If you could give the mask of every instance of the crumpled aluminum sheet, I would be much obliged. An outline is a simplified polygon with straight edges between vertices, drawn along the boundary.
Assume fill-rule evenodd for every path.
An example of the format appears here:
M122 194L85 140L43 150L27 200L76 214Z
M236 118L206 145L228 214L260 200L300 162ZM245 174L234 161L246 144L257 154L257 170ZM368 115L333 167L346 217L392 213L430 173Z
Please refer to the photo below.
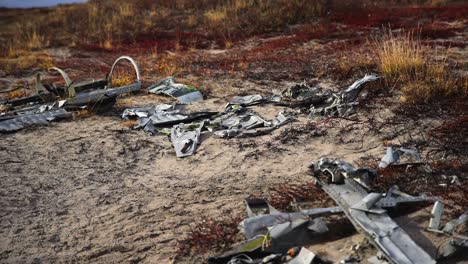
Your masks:
M176 83L174 77L169 77L155 84L154 84L147 88L150 93L161 94L165 94L172 97L177 98L180 103L190 103L204 101L203 96L200 91L191 86L188 86L184 84Z
M404 155L418 162L422 160L420 155L415 150L407 149L402 147L398 149L394 149L390 145L387 149L386 154L381 160L379 164L379 168L386 168L387 166L400 163L400 159L402 155Z
M4 133L16 131L24 128L36 125L48 125L51 121L68 118L72 117L72 113L68 112L64 109L57 109L55 110L51 110L40 113L31 113L23 114L13 117L13 118L0 121L0 132Z
M350 115L354 113L354 107L358 102L358 97L362 90L364 86L362 85L368 82L374 81L379 79L379 77L375 75L365 75L364 77L356 81L343 92L339 93L331 93L329 98L325 101L326 102L322 105L313 104L310 108L310 115L336 116L345 117Z
M333 214L342 213L341 207L331 207L329 208L316 208L304 210L300 212L294 213L275 213L271 214L259 215L245 219L239 224L239 228L244 234L247 239L250 239L258 235L264 235L268 232L267 228L276 225L288 222L293 222L300 219L307 219L310 217L317 217L325 215L329 215Z
M374 75L370 74L372 75L366 75L362 78L356 81L350 86L346 89L342 95L342 100L345 102L352 102L357 100L360 93L363 87L362 85L368 82L378 80L379 78L378 76Z
M171 140L176 152L176 156L180 158L189 156L194 154L198 146L200 137L201 131L204 126L204 122L197 124L181 124L173 126L171 130Z
M151 116L152 115L157 112L167 111L171 110L175 110L176 106L177 105L165 104L162 104L158 105L149 107L145 107L135 108L125 109L122 115L122 118L127 120L130 117L138 117L138 118Z
M220 124L222 128L220 130L214 131L213 136L221 138L246 137L256 136L266 134L294 120L292 114L288 112L280 112L273 120L269 121L265 120L259 116L252 112L247 111L243 113L233 112L229 112L219 117L211 123L216 123Z
M354 178L357 182L367 189L370 189L369 185L369 181L373 179L377 176L376 172L370 169L366 168L359 168L357 169L349 163L341 160L325 158L321 158L317 163L312 164L314 171L320 171L329 173L331 175L331 179L333 183L342 183L345 177L350 177Z
M333 95L329 90L324 90L320 87L313 87L304 82L303 83L294 85L284 90L279 93L275 93L270 99L270 103L271 102L277 105L292 107L302 107L309 106L312 104L318 104L323 103Z
M406 232L393 221L387 213L383 212L374 213L372 210L361 210L356 208L359 204L363 204L363 200L370 194L355 179L348 177L343 179L342 184L328 184L317 178L316 179L321 187L343 210L348 218L360 233L364 234L386 257L391 262L397 264L425 264L436 263L425 251L416 244ZM331 169L323 170L320 165L314 164L313 168L317 168L318 172L327 172ZM367 199L370 201L376 199Z
M259 94L254 94L256 95L240 96L236 96L227 104L230 105L239 105L244 107L249 106L256 105L265 102L265 98Z
M138 118L140 124L133 128L137 129L141 128L145 131L153 134L157 134L157 127L164 127L178 124L191 122L195 120L201 119L208 118L217 113L214 112L198 112L187 114L181 112L177 109L177 105L162 104L150 107L131 108L123 111L122 117L123 119Z

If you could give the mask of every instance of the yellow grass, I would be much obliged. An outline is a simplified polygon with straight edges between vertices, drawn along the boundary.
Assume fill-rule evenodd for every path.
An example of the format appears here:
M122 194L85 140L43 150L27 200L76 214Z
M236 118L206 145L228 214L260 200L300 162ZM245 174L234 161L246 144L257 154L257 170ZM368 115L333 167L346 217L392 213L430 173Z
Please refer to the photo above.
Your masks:
M137 120L129 120L121 122L121 126L125 127L130 129L138 125L139 123L139 121Z
M10 74L34 68L42 69L46 69L54 66L54 62L53 58L48 55L47 53L29 52L23 50L18 52L19 56L14 58L0 58L0 68L7 73Z
M424 68L425 58L422 47L418 38L415 38L412 33L394 35L390 30L386 35L383 40L377 43L377 52L379 60L379 66L380 70L385 76L392 77L400 77L406 79L404 80L410 79L421 72Z
M315 18L323 12L325 0L279 0L275 1L265 0L209 0L204 1L182 0L169 1L159 0L149 1L137 0L133 1L123 0L91 1L81 4L62 6L19 19L15 30L12 30L10 40L11 54L17 50L32 50L50 46L70 45L78 43L96 44L106 49L111 49L122 41L132 39L141 33L145 34L161 30L198 28L207 32L215 37L230 38L235 35L245 35L282 29L291 24L302 22Z
M134 73L129 71L124 68L118 67L114 72L112 76L112 84L111 82L112 87L119 87L127 85L129 85L135 82L135 78Z
M17 90L9 92L7 96L9 98L7 99L12 99L24 97L28 96L30 94L27 91L23 90Z
M163 57L155 64L155 68L157 72L163 76L174 76L182 70L177 66L176 60L170 57Z
M436 60L440 52L434 48L427 47L422 45L418 37L411 33L406 33L394 34L389 30L381 40L374 41L374 47L377 53L379 70L385 76L387 80L394 84L400 85L402 94L402 101L411 103L422 102L427 102L441 97L457 95L462 96L467 96L466 80L456 77L454 73L450 71L446 59Z

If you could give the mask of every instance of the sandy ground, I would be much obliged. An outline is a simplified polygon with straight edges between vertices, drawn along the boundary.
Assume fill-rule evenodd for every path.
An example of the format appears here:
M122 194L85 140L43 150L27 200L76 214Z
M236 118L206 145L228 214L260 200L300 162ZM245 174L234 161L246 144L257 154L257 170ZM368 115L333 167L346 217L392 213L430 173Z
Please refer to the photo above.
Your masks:
M353 161L362 156L371 154L379 155L384 153L385 148L379 147L378 138L368 138L363 149L358 144L337 144L332 132L329 136L317 137L303 135L298 141L285 145L274 139L285 129L308 122L308 118L303 116L296 122L276 130L270 135L254 138L225 140L208 137L202 142L196 155L182 159L177 158L169 140L166 136L150 136L141 131L126 129L121 124L119 107L109 113L73 121L54 123L49 126L24 130L17 133L0 136L1 164L0 178L1 184L0 195L1 233L0 256L6 263L88 261L104 263L115 262L173 263L176 251L176 241L184 236L189 224L204 215L217 215L243 211L242 201L249 195L265 193L269 187L279 183L308 181L307 166L322 156L331 156ZM215 98L190 107L194 109L223 109L225 100ZM256 111L267 118L271 118L282 108L266 105L254 107ZM159 99L151 99L143 96L139 105L157 104ZM189 261L178 257L177 262ZM139 99L131 99L137 106Z

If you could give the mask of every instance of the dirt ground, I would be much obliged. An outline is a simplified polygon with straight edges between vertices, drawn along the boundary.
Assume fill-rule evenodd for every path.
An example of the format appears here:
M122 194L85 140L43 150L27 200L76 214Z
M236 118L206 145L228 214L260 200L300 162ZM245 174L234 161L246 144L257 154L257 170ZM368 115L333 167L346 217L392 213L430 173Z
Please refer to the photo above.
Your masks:
M282 144L275 138L287 129L307 122L308 118L303 116L297 121L275 131L270 135L246 139L219 139L208 137L201 143L196 155L182 159L177 158L169 140L166 136L150 136L141 131L123 128L118 107L112 112L68 122L55 123L47 127L29 129L13 134L1 135L1 217L1 257L8 263L26 262L84 261L103 262L129 262L170 263L174 261L177 240L182 238L190 223L204 215L217 215L243 211L242 200L252 194L260 194L273 185L286 182L305 182L311 180L307 173L307 166L323 156L331 156L352 161L362 156L372 154L381 155L386 150L373 138L368 138L363 148L359 148L359 144L338 145L332 136L317 137L307 136L289 144ZM227 101L214 98L191 107L195 109L222 109ZM282 107L267 106L255 106L256 111L266 118L272 118ZM141 105L157 105L159 97L141 95L138 99L132 98L133 104L141 100Z

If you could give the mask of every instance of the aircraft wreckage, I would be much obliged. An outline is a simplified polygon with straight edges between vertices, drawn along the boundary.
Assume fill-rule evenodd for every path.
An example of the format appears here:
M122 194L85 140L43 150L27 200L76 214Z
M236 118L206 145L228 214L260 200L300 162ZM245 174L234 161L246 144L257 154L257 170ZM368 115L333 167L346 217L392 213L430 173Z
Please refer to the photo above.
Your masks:
M412 196L401 192L396 185L384 193L372 192L372 181L378 177L375 171L365 168L356 168L345 161L324 158L310 166L316 184L336 202L337 206L326 208L309 208L297 212L287 213L278 211L263 198L250 198L246 200L248 218L239 223L239 228L246 238L238 247L220 256L210 258L209 263L282 263L301 264L320 263L320 256L303 247L309 244L316 235L328 233L329 229L323 217L335 215L344 215L360 233L378 249L383 257L371 263L425 264L436 263L432 256L419 246L391 216L387 211L404 203L435 202L427 231L450 237L441 247L441 256L447 257L468 246L468 237L456 233L456 228L468 221L468 212L446 223L444 229L440 228L443 205L437 198L424 195ZM150 93L166 95L176 99L176 103L125 109L121 118L139 120L134 129L141 129L150 134L162 134L169 135L177 157L187 157L195 153L202 134L206 133L219 138L248 137L266 134L295 120L297 112L288 109L300 108L311 116L346 117L354 113L364 84L379 79L377 75L366 75L342 91L336 92L303 83L294 85L267 97L260 95L235 96L225 107L223 112L204 111L188 113L183 110L183 105L203 101L203 94L194 87L176 82L173 76L145 88ZM138 66L131 57L122 56L115 61L106 77L97 81L75 83L62 69L54 67L49 70L60 73L65 82L64 86L42 83L41 74L36 75L37 94L0 103L7 111L0 114L0 133L13 132L29 126L47 124L51 121L70 118L75 110L112 106L119 95L140 90L142 85ZM416 164L422 161L416 150L388 147L386 155L380 161L379 168L402 164L400 158L410 158ZM121 87L112 87L112 79L116 65L123 60L130 61L135 71L135 82ZM272 120L264 119L250 107L263 104L272 104L290 108L279 112ZM298 246L302 247L293 254L284 253Z
M280 111L273 120L266 120L252 110L250 106L269 103L292 108L299 107L309 107L309 115L326 116L340 116L344 117L353 114L364 84L379 79L374 75L366 75L344 90L338 93L311 86L305 83L295 85L268 97L260 95L236 96L227 104L223 112L203 112L187 113L179 109L184 104L199 102L204 100L202 93L192 86L177 83L174 77L167 78L146 88L149 93L161 94L174 97L178 101L171 105L165 104L148 107L126 109L122 115L122 119L138 119L139 123L134 129L142 129L151 134L161 133L170 135L177 157L186 157L194 154L200 141L201 134L207 132L218 138L249 137L267 134L280 127L295 120L295 112L287 110ZM29 126L38 125L45 125L52 121L73 117L73 111L84 109L105 109L114 104L118 95L141 90L141 82L139 70L135 61L127 56L122 56L114 62L108 75L104 78L96 81L77 83L71 80L67 74L61 69L54 67L49 70L60 73L65 83L62 87L44 83L41 79L41 73L37 74L36 80L37 94L27 97L9 100L0 104L9 111L0 114L0 132L4 133L13 132ZM126 60L131 63L135 71L136 79L135 83L120 87L112 87L112 79L115 67L121 60Z
M146 88L149 93L166 95L177 99L177 103L170 105L165 104L152 107L126 109L122 115L122 119L139 119L139 124L134 129L142 129L151 134L161 133L170 135L177 157L186 157L194 154L200 141L201 134L207 131L215 137L224 138L256 136L266 134L294 120L295 113L287 110L279 112L273 120L266 120L253 111L250 106L268 103L291 107L309 107L309 115L340 116L345 117L353 113L364 84L379 79L374 75L366 75L341 92L337 93L317 87L312 87L305 83L295 85L269 97L260 95L236 96L228 103L223 112L207 112L185 113L179 109L181 105L204 101L202 93L192 86L177 83L174 77L167 78ZM135 61L130 56L121 56L114 62L108 75L104 78L96 81L77 83L71 80L63 70L56 67L49 69L60 74L65 82L64 86L42 83L40 72L36 77L37 94L31 96L9 100L0 104L9 111L0 114L0 132L4 133L13 132L29 126L38 125L45 125L52 121L73 117L73 111L84 109L105 108L113 105L119 95L140 90L141 86L140 72ZM131 63L135 71L136 79L135 83L120 87L112 87L112 79L115 67L121 60L126 60Z
M343 215L350 221L357 231L365 237L381 253L368 259L366 263L420 264L437 263L432 254L427 252L412 239L408 233L389 215L388 211L402 204L428 202L435 202L427 231L444 235L450 238L439 249L439 257L447 257L464 250L468 247L468 238L455 232L456 228L468 222L468 212L453 220L447 222L444 228L440 229L441 217L444 205L437 197L427 196L423 194L419 196L411 196L400 191L397 186L393 186L385 193L372 192L372 182L379 180L376 172L367 168L357 168L342 160L323 158L310 166L312 176L316 185L332 198L338 206L326 208L311 208L296 212L288 213L281 212L270 205L266 199L259 197L248 198L245 202L248 217L241 222L238 227L247 240L241 243L234 249L219 256L209 258L209 263L215 264L224 263L234 264L277 263L307 264L316 263L332 263L305 247L318 242L314 238L331 231L322 217L334 215ZM397 152L408 153L414 156L419 157L415 151L407 149L395 151L390 147L382 159L388 161ZM350 258L339 263L361 263L362 260Z
M126 93L137 91L141 88L141 82L139 69L135 61L130 56L121 56L113 64L110 71L106 77L102 79L94 81L77 83L71 80L67 74L62 70L56 67L49 69L60 74L65 82L65 86L58 86L43 83L41 79L41 72L36 75L36 85L37 93L31 96L9 100L0 104L9 110L9 111L0 115L0 132L13 132L29 126L38 125L44 125L51 121L68 118L72 117L72 112L79 109L112 106L115 102L117 96ZM135 71L136 79L133 84L117 87L112 87L112 79L115 67L123 60L127 60L131 63Z
M178 102L172 105L164 104L151 107L125 109L122 115L123 120L138 119L140 123L133 128L143 130L151 134L169 134L175 149L177 157L186 157L194 154L200 141L201 134L207 132L217 138L249 137L267 134L276 129L295 120L295 113L287 110L280 111L273 120L265 119L253 111L250 106L269 103L292 108L305 106L310 107L310 115L325 116L349 116L355 111L354 107L357 103L364 84L379 79L374 75L366 75L341 92L337 93L317 87L312 87L304 83L290 87L269 97L265 97L261 95L235 96L226 106L223 112L205 112L185 113L180 109L182 104L198 102L203 100L202 94L192 86L176 83L173 77L168 78L147 88L150 93L164 94L176 98Z

